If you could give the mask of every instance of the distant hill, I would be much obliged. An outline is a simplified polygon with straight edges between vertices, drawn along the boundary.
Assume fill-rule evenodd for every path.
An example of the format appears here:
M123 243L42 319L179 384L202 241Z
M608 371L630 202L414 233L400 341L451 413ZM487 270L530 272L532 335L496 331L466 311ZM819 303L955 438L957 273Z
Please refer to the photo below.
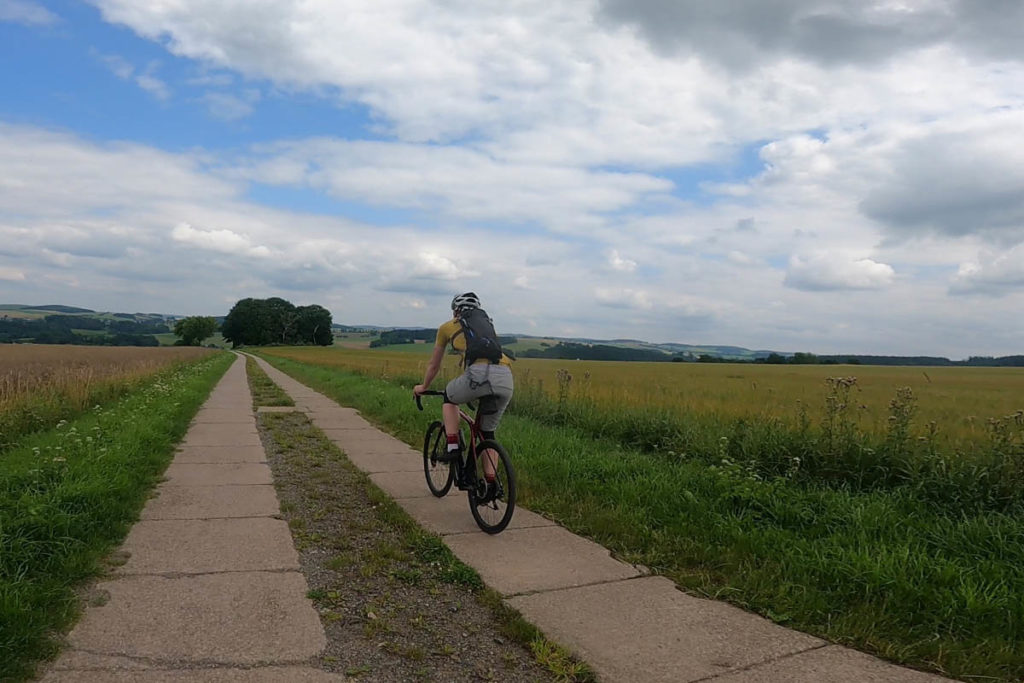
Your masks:
M90 309L60 305L44 305L40 306L8 304L0 306L0 343L30 343L53 344L130 346L158 346L165 340L162 336L170 333L169 317L158 314L96 312Z
M27 307L35 310L48 311L70 314L89 313L95 313L95 311L89 309L60 305L45 305L41 306Z
M55 304L45 305L0 304L0 311L15 311L38 312L53 312L69 314L76 314L83 313L90 314L96 312L90 309Z
M606 340L574 337L550 337L525 334L503 334L503 345L522 356L619 360L657 360L693 362L749 362L779 364L860 364L869 365L982 366L996 367L1024 365L1024 356L974 357L960 361L928 356L888 356L857 354L816 355L812 353L748 349L731 345L703 345L668 342L657 343L627 338ZM74 339L74 341L49 341L41 343L151 343L149 337L165 344L172 343L174 338L169 328L184 315L152 313L114 313L57 304L38 305L0 304L0 342L37 340L36 333L45 330L42 339ZM346 340L341 345L355 348L383 336L384 348L404 348L388 337L388 332L403 331L410 343L432 339L433 328L412 326L348 325L336 323L331 326L337 335L357 335L359 339ZM216 316L219 323L225 316Z

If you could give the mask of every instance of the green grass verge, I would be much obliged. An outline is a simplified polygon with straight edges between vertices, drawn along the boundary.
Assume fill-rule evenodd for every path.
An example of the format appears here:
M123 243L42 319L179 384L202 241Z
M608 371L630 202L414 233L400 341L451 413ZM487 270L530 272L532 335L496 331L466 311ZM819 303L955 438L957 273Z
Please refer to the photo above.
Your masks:
M608 547L625 560L645 564L689 590L737 604L786 625L907 664L960 677L1007 681L1024 678L1024 524L1021 517L992 511L946 514L939 507L925 505L908 490L858 491L764 477L738 464L717 466L641 452L573 427L549 425L511 414L503 422L500 436L517 464L521 503ZM265 355L272 364L344 404L356 407L417 448L429 416L415 411L409 388Z
M62 421L56 429L33 435L0 458L0 681L15 681L29 678L37 661L54 656L60 647L53 634L66 630L77 616L79 604L74 590L103 570L103 558L123 539L173 455L174 445L182 438L192 417L235 357L220 352L194 363L158 373L115 403L97 409L70 422Z
M295 406L294 401L276 384L270 379L251 356L246 356L246 371L250 390L252 395L254 409L263 406Z

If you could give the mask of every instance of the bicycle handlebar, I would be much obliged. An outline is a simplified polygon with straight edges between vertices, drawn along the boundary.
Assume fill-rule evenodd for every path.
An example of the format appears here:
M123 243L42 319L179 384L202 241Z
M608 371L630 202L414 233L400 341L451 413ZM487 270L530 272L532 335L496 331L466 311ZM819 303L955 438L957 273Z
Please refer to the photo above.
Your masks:
M421 401L422 396L443 396L445 392L439 391L425 391L420 394L415 396L415 399L418 409L423 412L423 407Z

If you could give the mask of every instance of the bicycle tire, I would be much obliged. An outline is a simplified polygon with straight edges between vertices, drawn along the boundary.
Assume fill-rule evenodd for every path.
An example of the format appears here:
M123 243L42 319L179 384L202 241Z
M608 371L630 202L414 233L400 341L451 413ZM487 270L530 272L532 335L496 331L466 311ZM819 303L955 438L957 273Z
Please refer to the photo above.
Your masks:
M474 455L473 460L474 470L472 474L475 483L468 488L468 497L471 512L478 526L487 533L496 534L504 530L512 519L516 502L516 481L515 472L510 459L503 446L494 440L486 439L477 446L478 456ZM498 498L488 501L487 490L482 461L483 454L488 450L493 450L498 456L496 479L498 483Z
M446 436L443 423L439 421L433 421L429 426L426 432L423 449L424 471L428 487L432 494L437 497L444 497L451 489L454 477L454 469L451 463L438 461L437 456L446 452L447 447Z

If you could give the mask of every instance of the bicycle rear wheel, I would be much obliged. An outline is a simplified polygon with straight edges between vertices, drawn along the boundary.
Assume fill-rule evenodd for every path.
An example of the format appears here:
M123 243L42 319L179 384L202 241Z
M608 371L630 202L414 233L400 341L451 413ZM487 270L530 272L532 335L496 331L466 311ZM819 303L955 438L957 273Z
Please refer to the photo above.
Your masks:
M515 473L508 455L503 446L493 440L481 441L477 448L477 454L473 459L473 482L468 491L468 495L471 512L478 526L487 533L496 534L505 529L513 516L516 500L516 482ZM494 482L488 482L485 477L484 460L489 457L488 452L495 454L492 458L495 472Z
M423 454L425 475L428 487L433 495L437 497L444 497L451 488L454 476L454 469L451 463L440 460L438 456L445 456L447 447L446 434L442 421L434 421L428 427L424 441Z

